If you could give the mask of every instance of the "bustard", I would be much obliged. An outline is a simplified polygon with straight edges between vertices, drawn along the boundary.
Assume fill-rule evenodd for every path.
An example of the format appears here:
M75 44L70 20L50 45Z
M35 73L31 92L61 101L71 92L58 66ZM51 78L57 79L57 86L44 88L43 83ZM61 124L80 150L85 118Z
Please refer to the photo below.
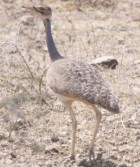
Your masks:
M69 112L72 120L72 127L73 131L72 136L72 140L71 159L75 159L75 148L76 132L77 122L72 107L72 101L79 101L83 102L94 109L96 116L96 123L95 128L89 150L89 159L94 158L94 153L93 149L95 140L101 120L102 115L96 105L101 107L113 113L119 113L119 109L118 102L117 98L115 97L107 83L103 80L99 73L90 65L82 60L78 60L66 58L63 58L59 53L56 47L52 36L51 29L51 20L52 12L51 8L47 6L42 6L34 7L23 6L28 9L29 9L40 16L43 21L45 28L46 35L46 39L49 55L52 62L48 69L47 74L47 83L50 88L55 94L58 98L63 104Z

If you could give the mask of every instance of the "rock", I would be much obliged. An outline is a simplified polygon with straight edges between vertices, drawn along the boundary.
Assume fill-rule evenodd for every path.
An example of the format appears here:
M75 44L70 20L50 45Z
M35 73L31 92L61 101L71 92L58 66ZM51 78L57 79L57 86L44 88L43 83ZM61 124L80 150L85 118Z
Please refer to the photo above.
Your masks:
M11 158L16 158L17 157L15 153L11 153Z
M89 64L94 65L100 65L108 69L115 69L118 64L118 61L112 56L104 56L99 58L98 58L94 60Z
M45 154L52 153L59 153L59 151L55 148L50 148L52 149L47 149L45 152Z

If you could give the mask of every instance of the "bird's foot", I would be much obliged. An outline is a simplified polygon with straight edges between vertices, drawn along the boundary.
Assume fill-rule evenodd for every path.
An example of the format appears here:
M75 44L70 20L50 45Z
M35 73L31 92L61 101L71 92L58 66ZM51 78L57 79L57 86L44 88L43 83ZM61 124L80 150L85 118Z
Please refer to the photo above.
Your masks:
M91 163L94 159L94 153L93 149L90 149L89 152L89 159Z
M75 161L75 157L76 156L72 155L70 157L71 160Z

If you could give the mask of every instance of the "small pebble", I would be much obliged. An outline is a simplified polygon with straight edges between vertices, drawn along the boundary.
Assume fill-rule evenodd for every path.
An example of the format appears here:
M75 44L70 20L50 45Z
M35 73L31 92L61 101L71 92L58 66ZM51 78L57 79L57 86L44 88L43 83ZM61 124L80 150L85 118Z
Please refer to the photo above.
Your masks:
M14 158L18 157L13 153L11 153L11 157Z

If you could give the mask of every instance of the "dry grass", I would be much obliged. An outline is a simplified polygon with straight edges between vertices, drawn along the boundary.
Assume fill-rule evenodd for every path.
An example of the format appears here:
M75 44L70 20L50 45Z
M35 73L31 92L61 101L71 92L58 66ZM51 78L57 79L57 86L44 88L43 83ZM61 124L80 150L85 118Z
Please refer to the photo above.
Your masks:
M71 149L71 121L67 111L65 111L63 106L54 96L50 96L51 92L47 91L45 74L46 64L49 64L48 53L46 47L44 29L42 22L37 18L34 19L32 15L25 13L20 7L26 3L33 3L30 1L5 1L1 3L1 16L2 23L0 29L1 40L0 41L0 103L0 164L5 167L30 167L52 167L50 166L63 167L90 166L87 157L89 144L92 137L95 119L94 112L89 109L84 105L76 102L73 106L78 122L78 126L76 152L76 162L71 162L68 157ZM82 4L81 8L81 12L72 7L72 1L57 1L49 0L48 4L53 8L53 34L58 48L63 56L68 57L79 58L87 61L91 61L95 58L105 55L113 55L119 61L119 65L116 70L110 70L98 69L103 77L105 78L119 98L122 113L118 115L113 115L102 109L103 118L99 133L96 141L95 154L97 157L93 164L98 167L116 167L120 164L124 164L128 167L138 167L140 163L140 134L139 130L140 114L140 63L138 62L140 59L140 28L139 30L140 23L138 19L138 1L124 0L117 1L116 7L110 8L95 6L93 7ZM12 140L9 142L7 138L9 125L7 118L3 116L8 115L12 121L16 120L14 113L18 113L20 117L12 134Z

